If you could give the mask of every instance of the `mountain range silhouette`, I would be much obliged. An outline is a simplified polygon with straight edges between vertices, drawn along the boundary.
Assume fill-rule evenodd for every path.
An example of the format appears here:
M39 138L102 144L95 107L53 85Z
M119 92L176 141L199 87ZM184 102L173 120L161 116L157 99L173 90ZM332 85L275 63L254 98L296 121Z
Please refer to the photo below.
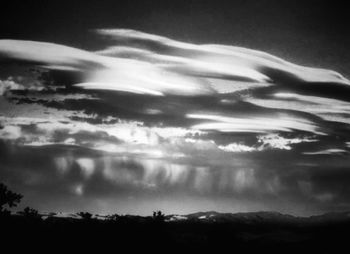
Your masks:
M1 231L5 233L1 240L6 245L13 245L19 243L36 244L41 247L48 245L52 245L60 247L58 243L68 244L74 248L85 249L96 248L100 250L117 246L136 251L142 251L146 249L163 252L169 248L173 251L180 251L184 249L192 251L223 251L230 247L236 251L253 252L264 250L272 252L294 253L301 250L317 251L321 253L329 253L347 246L350 229L350 212L328 213L321 215L306 217L300 217L269 211L241 213L221 213L213 211L195 213L184 215L165 215L159 211L152 216L124 215L94 215L84 212L73 214L55 213L36 215L33 210L27 209L27 213L14 214L0 216Z

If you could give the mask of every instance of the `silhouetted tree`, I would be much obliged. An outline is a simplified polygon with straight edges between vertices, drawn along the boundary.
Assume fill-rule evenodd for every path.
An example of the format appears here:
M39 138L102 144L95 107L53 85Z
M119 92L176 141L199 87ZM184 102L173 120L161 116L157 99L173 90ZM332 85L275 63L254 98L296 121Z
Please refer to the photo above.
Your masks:
M109 215L105 218L107 218L107 220L111 221L115 221L119 219L120 217L120 215L116 214L111 214L113 215Z
M6 206L9 208L16 207L17 205L20 201L23 196L20 194L15 193L8 189L8 188L5 184L1 183L0 184L0 213L9 213L9 211L4 207Z
M87 212L80 212L76 214L81 217L81 218L85 220L89 220L93 218L92 217L93 215L91 213Z
M26 218L33 219L41 219L41 216L37 210L29 207L27 207L22 211L18 213L20 214L26 217Z
M154 211L153 214L153 218L156 222L157 221L161 222L165 220L165 216L159 209L158 211Z

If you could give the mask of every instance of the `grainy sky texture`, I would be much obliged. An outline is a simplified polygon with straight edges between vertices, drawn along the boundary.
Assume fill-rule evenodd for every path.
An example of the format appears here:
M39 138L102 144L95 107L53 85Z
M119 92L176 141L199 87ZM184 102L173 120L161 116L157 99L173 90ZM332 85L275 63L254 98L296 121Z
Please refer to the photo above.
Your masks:
M175 3L164 1L76 1L72 3L35 1L14 2L5 5L0 22L0 180L24 195L23 205L29 205L42 211L76 212L82 210L104 214L116 212L146 215L157 209L170 213L185 213L209 210L232 212L271 210L301 215L350 209L350 96L350 54L348 48L350 37L347 27L344 6L334 1L179 1Z

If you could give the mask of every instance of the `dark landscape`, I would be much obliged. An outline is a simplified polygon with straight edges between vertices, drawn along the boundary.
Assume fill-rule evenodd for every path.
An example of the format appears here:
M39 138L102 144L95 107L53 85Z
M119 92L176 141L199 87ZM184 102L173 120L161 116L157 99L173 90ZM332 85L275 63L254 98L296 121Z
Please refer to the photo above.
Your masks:
M350 232L350 212L328 213L321 215L306 217L297 217L276 212L267 211L244 213L220 213L213 211L195 213L184 215L166 215L159 211L155 211L151 216L121 215L117 214L107 215L101 215L82 212L75 214L49 213L41 214L36 210L28 207L21 211L12 214L6 209L2 208L0 219L1 231L6 233L2 238L4 244L10 246L17 243L26 244L29 248L40 249L52 245L59 249L65 246L73 246L78 249L83 250L96 247L102 249L118 246L118 248L127 247L130 251L134 250L163 251L171 246L171 251L180 250L206 251L211 250L235 253L266 250L287 253L309 250L319 253L332 253L343 248L347 248Z

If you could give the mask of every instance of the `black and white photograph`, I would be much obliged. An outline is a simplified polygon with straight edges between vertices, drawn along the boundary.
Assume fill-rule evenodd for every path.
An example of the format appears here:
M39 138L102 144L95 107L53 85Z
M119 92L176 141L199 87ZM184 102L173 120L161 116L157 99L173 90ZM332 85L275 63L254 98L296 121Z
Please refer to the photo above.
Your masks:
M105 253L107 249L116 253L143 252L241 253L258 252L295 253L302 250L311 253L337 253L347 248L350 237L350 9L342 1L316 0L110 0L32 1L4 0L0 4L0 230L0 244L14 250L20 246L50 253L61 248L67 254L75 248L81 251L97 247L97 253Z

